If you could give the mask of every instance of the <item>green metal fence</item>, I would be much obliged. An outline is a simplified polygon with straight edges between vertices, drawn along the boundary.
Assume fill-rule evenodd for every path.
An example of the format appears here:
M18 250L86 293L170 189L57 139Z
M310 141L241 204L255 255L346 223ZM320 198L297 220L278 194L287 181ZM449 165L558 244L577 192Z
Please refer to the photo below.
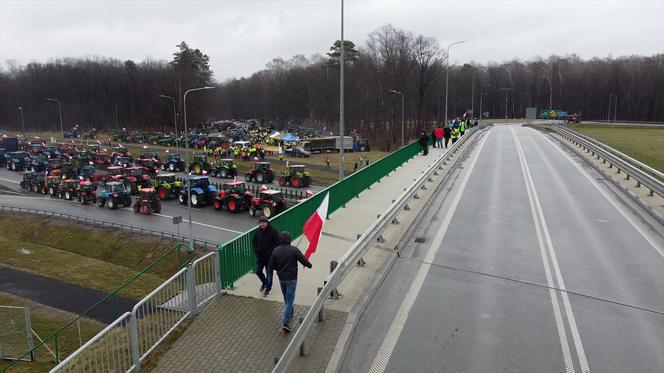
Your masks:
M420 147L417 141L395 151L366 167L359 170L340 181L317 193L312 197L297 204L271 219L271 223L280 231L289 231L294 238L300 235L303 226L306 221L320 205L326 193L330 195L329 202L328 215L340 208L372 185L380 180L419 152ZM221 286L226 289L233 288L234 282L254 269L255 258L252 246L252 238L256 227L237 237L219 246L219 254L221 278Z

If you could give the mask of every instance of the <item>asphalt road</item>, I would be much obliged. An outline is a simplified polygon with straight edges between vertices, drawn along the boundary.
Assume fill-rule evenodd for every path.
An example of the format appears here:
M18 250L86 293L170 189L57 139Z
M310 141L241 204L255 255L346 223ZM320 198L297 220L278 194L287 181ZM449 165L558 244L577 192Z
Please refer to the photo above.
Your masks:
M664 228L579 159L541 133L518 126L496 126L488 132L448 182L441 186L423 220L359 321L340 371L349 372L664 372Z

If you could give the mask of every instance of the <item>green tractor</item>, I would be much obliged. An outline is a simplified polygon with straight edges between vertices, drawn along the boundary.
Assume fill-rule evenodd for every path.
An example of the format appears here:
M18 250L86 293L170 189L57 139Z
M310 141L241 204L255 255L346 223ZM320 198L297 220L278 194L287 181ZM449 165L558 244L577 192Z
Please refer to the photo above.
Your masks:
M176 175L172 173L165 173L163 174L158 174L156 178L152 179L152 186L155 190L160 200L168 200L173 199L179 197L180 191L183 187L184 183L176 179Z
M284 187L288 185L294 188L307 187L311 184L311 178L310 174L306 170L304 165L290 165L285 172L283 172L278 181L280 186Z
M250 182L254 181L254 182L262 184L267 183L271 183L274 179L274 172L271 170L269 162L254 162L253 168L245 173L245 181Z
M20 187L23 189L29 190L37 193L41 192L43 186L44 180L44 173L27 171L23 173L23 179L20 183Z
M208 160L206 155L194 155L190 164L189 163L188 171L196 175L203 175L209 173L212 167Z
M215 167L212 171L212 176L224 178L233 178L237 176L237 167L232 159L221 159L215 166Z

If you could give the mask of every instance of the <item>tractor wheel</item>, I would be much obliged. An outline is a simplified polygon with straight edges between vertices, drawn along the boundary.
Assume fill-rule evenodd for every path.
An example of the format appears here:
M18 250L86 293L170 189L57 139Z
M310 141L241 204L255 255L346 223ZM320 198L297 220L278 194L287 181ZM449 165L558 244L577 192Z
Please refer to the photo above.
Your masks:
M198 207L200 203L200 198L197 194L193 193L195 194L191 194L191 206L194 207Z
M366 149L366 146L364 145L360 145L359 151L360 150L362 152L368 151Z
M255 217L257 212L257 209L253 206L249 208L249 215L253 217Z
M199 164L195 164L193 168L193 173L199 175L203 174L202 173L202 166Z
M245 181L247 182L251 182L253 177L251 173L245 173Z
M140 206L138 202L138 201L133 204L133 209L134 213L138 213L140 210Z
M213 206L215 210L220 210L222 208L222 204L221 200L217 199L216 198L213 202Z
M64 196L66 200L71 201L72 199L71 194L68 190L67 192L65 192Z
M239 200L234 197L228 197L226 201L226 205L228 209L228 211L232 213L236 213L239 211L240 207Z
M271 183L273 182L275 178L274 174L271 170L266 174L266 178L265 182L267 183Z
M35 172L37 172L37 170L35 166L32 166L30 170L30 171Z
M287 181L285 177L284 176L280 176L282 177L279 177L278 182L281 187L287 186L286 185Z
M311 185L311 176L304 176L303 179L303 186L306 187L307 187Z
M222 178L227 178L228 176L228 170L224 169L221 169L219 173Z
M273 206L269 205L264 205L262 209L263 215L264 216L269 219L270 218L273 216L275 211Z
M298 188L302 186L301 184L302 184L301 178L298 176L293 176L291 179L291 186L295 188Z
M79 198L81 204L86 205L88 204L88 202L87 198L85 198L81 196Z
M22 181L21 183L20 181L20 186L22 189L26 189L26 183Z
M105 203L105 200L100 198L97 201L97 205L100 207L104 207Z
M161 212L161 203L158 201L157 201L155 206L153 210L153 212L158 214L159 213Z
M186 205L186 198L185 200L186 193L180 193L178 199L179 203L184 205L185 203Z
M256 181L260 184L266 183L265 182L266 176L262 171L261 173L260 171L256 173Z
M173 172L174 170L175 172L175 164L173 163L169 163L168 167L169 171Z
M117 201L113 198L109 198L107 202L107 204L108 208L113 210L117 208Z
M56 191L55 191L54 187L49 187L48 192L48 193L50 196L54 196L56 195Z
M130 207L132 203L130 197L127 197L124 202L124 207Z
M15 163L11 163L11 169L12 171L16 171L17 167Z
M160 200L167 200L169 196L169 194L168 190L164 187L163 186L158 188L158 195Z
M143 201L142 203L141 210L143 214L148 215L152 212L151 211L150 203L146 201Z

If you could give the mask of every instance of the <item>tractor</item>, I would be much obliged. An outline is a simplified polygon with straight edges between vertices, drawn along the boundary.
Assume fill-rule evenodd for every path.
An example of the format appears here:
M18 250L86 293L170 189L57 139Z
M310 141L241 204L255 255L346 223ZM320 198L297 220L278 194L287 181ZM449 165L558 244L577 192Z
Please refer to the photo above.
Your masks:
M140 158L146 158L148 159L153 158L160 162L161 162L161 159L159 155L154 149L149 149L151 148L144 147L144 151L143 152L139 157Z
M122 205L125 207L131 206L132 202L128 191L124 183L115 181L112 181L98 186L96 192L96 202L99 207L103 207L107 205L109 209L117 209L118 206Z
M286 201L281 191L273 190L261 190L257 196L253 197L249 210L250 216L256 216L259 211L265 218L270 218L286 210L287 206Z
M167 170L171 172L182 171L185 169L185 161L181 159L180 155L177 153L170 153L167 160L163 163L161 165L162 170Z
M56 197L58 194L58 192L62 179L60 176L47 176L44 182L44 187L41 191L45 194L48 194L53 197Z
M80 185L78 179L66 179L62 181L62 182L58 190L58 197L62 199L63 198L71 202L74 198L78 198L80 194Z
M128 167L123 170L124 172L124 180L129 184L131 194L134 195L138 192L138 189L151 186L151 178L142 167Z
M236 213L243 209L247 209L251 206L253 197L252 193L246 189L245 182L229 182L222 184L221 189L218 194L213 203L213 205L216 210L220 210L225 205L229 212Z
M26 169L30 164L32 159L29 153L24 151L19 151L15 152L11 152L5 154L6 165L7 169L14 171L18 171Z
M178 197L180 193L179 193L183 186L183 184L181 181L177 181L175 174L169 173L165 173L156 176L152 181L152 186L156 191L158 195L160 200L167 200Z
M68 162L61 162L59 170L59 173L63 178L68 179L76 178L79 176L78 175L77 171L72 163ZM53 171L50 172L53 174Z
M42 187L44 182L44 173L27 172L23 172L23 179L20 183L20 187L24 189L33 191L33 192L37 193L41 192Z
M91 203L96 203L96 196L95 185L89 181L85 180L80 182L80 186L79 201L84 205Z
M278 181L280 186L284 187L284 186L288 185L294 188L306 187L311 184L311 177L309 173L305 169L305 165L290 165L285 172L283 172Z
M49 161L43 156L33 156L30 161L30 163L28 167L30 171L37 172L44 172L49 169Z
M117 158L124 157L130 159L126 163L130 164L133 163L133 158L131 154L128 149L128 148L119 145L117 146L112 148L111 158L113 159L114 163L116 163Z
M274 174L270 167L270 162L254 162L253 168L248 171L245 175L245 181L250 182L254 181L261 184L267 183L271 183L274 179Z
M94 176L96 170L95 170L94 166L88 165L83 167L82 167L80 171L80 177L84 179L85 180L92 180Z
M62 155L60 151L54 146L45 146L41 154L50 160L51 159L60 158Z
M154 158L140 158L136 161L136 165L142 167L151 177L155 177L159 172L160 164L160 162Z
M114 158L113 163L114 166L129 167L133 165L133 161L132 157L124 156L118 156Z
M209 173L212 167L208 161L206 155L194 155L190 164L188 168L189 172L198 175L203 175Z
M139 195L134 199L133 208L134 213L142 212L146 215L153 213L160 213L161 209L161 204L155 189L151 188L144 188L139 191Z
M103 170L107 168L111 165L111 159L107 152L95 152L92 157L92 161L94 164L95 168Z
M190 189L190 196L191 206L198 207L207 204L213 203L214 199L218 195L216 187L210 184L208 176L189 177ZM188 187L186 184L180 191L179 198L179 202L182 204L187 204Z
M227 178L233 178L237 176L237 165L235 165L232 159L221 159L215 166L215 167L212 171L212 175L216 177Z

